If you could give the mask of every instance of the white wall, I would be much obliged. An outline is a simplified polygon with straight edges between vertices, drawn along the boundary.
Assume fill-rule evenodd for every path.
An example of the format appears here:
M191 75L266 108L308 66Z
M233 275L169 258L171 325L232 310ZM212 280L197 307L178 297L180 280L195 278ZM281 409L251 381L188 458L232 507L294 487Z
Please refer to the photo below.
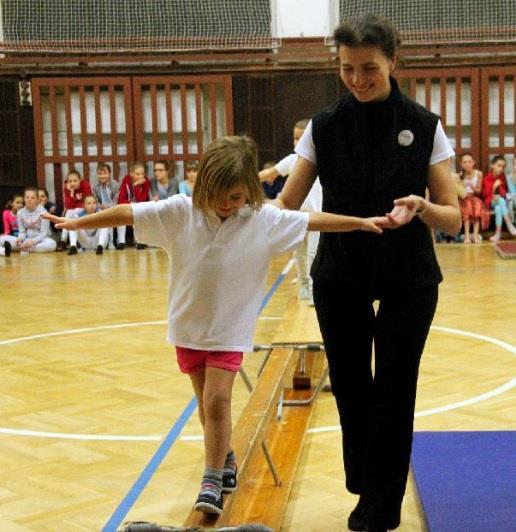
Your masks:
M308 37L327 36L332 35L333 31L338 24L338 0L271 0L271 8L273 19L276 25L276 37Z

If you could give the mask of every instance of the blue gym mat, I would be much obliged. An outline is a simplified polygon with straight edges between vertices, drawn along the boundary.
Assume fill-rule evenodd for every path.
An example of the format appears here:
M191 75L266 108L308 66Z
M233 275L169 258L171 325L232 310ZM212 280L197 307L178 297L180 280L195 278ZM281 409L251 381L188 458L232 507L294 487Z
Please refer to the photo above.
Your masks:
M415 432L412 456L412 467L429 532L516 532L516 431L483 431L481 432Z

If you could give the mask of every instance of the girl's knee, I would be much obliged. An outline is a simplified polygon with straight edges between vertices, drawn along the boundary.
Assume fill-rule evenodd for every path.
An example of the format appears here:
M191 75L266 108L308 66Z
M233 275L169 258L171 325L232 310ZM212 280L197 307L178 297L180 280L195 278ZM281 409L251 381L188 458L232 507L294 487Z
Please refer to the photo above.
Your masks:
M215 390L213 391L205 391L203 399L203 407L204 415L211 418L223 416L230 412L231 398L231 394L224 390Z

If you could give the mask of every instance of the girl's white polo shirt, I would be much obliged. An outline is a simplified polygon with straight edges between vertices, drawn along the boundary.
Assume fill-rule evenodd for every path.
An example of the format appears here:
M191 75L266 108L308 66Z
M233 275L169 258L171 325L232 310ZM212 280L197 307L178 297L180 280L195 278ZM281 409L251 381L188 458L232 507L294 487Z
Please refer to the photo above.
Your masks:
M256 320L264 293L265 281L270 260L275 255L292 250L301 243L307 230L309 213L283 210L267 203L257 212L246 206L222 223L216 215L209 216L194 208L190 197L180 194L164 200L132 204L136 241L163 247L171 259L167 340L173 344L194 349L244 351L251 351Z

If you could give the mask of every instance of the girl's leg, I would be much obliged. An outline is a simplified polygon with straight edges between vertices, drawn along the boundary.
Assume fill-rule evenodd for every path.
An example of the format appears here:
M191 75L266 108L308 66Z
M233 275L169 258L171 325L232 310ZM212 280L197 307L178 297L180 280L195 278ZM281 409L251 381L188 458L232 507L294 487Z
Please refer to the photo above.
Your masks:
M0 238L0 256L9 256L12 250L19 250L18 241L16 236L10 235L2 235Z
M495 242L499 241L501 237L502 221L503 219L501 207L497 201L493 201L492 204L494 206L495 220L495 233L491 238L490 236L490 241Z
M497 206L499 207L500 215L500 227L502 224L501 218L505 221L507 228L511 235L516 235L516 229L512 223L509 213L508 205L505 199L500 197L497 201Z
M472 242L471 238L470 233L471 222L469 218L468 218L464 220L464 232L465 234L464 239L464 243L467 244L471 243Z
M473 238L473 242L476 243L481 243L481 240L479 232L480 222L480 221L478 218L474 220L473 231L474 235Z
M203 397L204 391L205 373L205 369L203 366L199 371L189 374L194 391L198 404L198 413L201 424L204 431L205 418L204 414Z
M77 234L77 240L81 246L83 250L91 250L95 249L96 245L95 247L96 238L94 237L89 236L84 230L80 230L76 232Z
M222 369L208 366L190 375L193 387L199 402L199 416L204 428L205 458L205 470L201 484L201 490L195 506L197 510L209 513L221 514L222 510L222 495L224 467L231 437L231 401L232 389L236 373Z
M32 247L30 251L33 252L39 253L52 252L56 250L56 243L52 238L48 237L47 237Z
M205 433L206 467L221 468L224 466L225 459L228 452L231 435L231 405L232 389L236 373L215 367L206 367L205 372L205 379L203 395L203 408L205 420L204 425Z
M116 249L121 250L125 249L126 237L126 226L118 226L117 229L117 245Z
M68 240L69 232L67 229L62 229L61 232L61 236L60 240L61 242L66 244L67 240Z
M506 224L508 230L512 236L516 236L516 227L513 225L509 211L507 200L500 198L500 205L503 218Z

